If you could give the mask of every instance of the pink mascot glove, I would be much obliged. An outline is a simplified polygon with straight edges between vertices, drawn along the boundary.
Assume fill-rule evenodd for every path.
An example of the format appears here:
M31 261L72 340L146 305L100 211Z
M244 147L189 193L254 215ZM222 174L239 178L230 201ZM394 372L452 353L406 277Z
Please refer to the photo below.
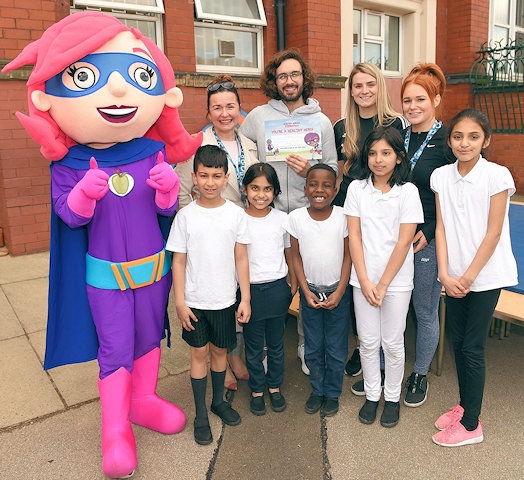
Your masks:
M166 209L172 207L177 201L180 185L180 181L178 176L170 165L164 161L164 156L162 152L160 152L157 158L157 163L149 172L150 178L145 181L147 185L156 190L155 202L158 207L162 209Z
M69 208L76 214L85 217L93 217L96 202L105 196L109 189L108 181L109 175L100 169L94 157L90 158L90 168L85 175L75 186L69 194L67 201Z

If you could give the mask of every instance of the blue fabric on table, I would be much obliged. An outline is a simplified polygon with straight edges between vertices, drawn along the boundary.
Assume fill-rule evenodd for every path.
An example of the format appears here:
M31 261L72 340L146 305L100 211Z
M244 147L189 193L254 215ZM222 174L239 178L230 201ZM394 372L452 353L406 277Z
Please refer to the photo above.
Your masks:
M519 282L516 286L505 288L508 290L523 294L524 294L524 215L524 205L518 204L510 204L509 212L510 232L513 253L517 263Z

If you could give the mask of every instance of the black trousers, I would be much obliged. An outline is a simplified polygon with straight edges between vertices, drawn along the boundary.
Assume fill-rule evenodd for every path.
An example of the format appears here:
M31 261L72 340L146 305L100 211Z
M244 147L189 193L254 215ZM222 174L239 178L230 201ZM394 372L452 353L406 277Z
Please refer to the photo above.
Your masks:
M464 409L462 423L468 431L475 429L478 424L482 403L485 381L485 348L494 310L498 301L501 289L479 292L470 292L463 298L446 297L446 323L449 327L452 340L459 386L460 404Z

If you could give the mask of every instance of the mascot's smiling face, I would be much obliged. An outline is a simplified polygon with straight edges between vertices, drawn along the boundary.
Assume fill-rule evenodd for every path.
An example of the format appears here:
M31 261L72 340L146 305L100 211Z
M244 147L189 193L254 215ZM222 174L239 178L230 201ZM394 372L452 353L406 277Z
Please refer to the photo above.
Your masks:
M63 132L76 142L96 148L106 148L114 144L142 137L159 118L165 105L176 109L182 102L182 94L178 88L173 88L166 92L160 73L145 45L129 31L119 33L102 47L67 67L64 71L45 82L45 92L37 90L32 93L32 101L38 110L47 111Z

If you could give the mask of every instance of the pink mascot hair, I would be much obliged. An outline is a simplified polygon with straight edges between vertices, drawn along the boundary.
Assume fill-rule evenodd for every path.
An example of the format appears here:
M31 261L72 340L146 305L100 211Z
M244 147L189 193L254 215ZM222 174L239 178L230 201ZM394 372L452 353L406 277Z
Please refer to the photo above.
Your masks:
M61 160L67 153L69 148L77 143L61 130L48 113L39 111L32 102L32 92L36 90L45 91L45 81L62 72L65 68L87 55L96 51L121 32L129 31L146 45L160 71L166 92L176 86L174 73L169 61L165 55L152 40L144 36L136 29L128 27L114 17L100 12L88 11L70 15L47 29L40 39L26 46L18 56L3 68L2 73L24 66L33 64L34 68L27 82L28 94L29 117L17 111L16 116L35 141L41 145L41 153L47 159L53 161ZM164 142L166 146L167 161L175 163L188 159L202 143L202 133L193 138L184 128L179 118L178 109L165 106L159 118L144 136Z

